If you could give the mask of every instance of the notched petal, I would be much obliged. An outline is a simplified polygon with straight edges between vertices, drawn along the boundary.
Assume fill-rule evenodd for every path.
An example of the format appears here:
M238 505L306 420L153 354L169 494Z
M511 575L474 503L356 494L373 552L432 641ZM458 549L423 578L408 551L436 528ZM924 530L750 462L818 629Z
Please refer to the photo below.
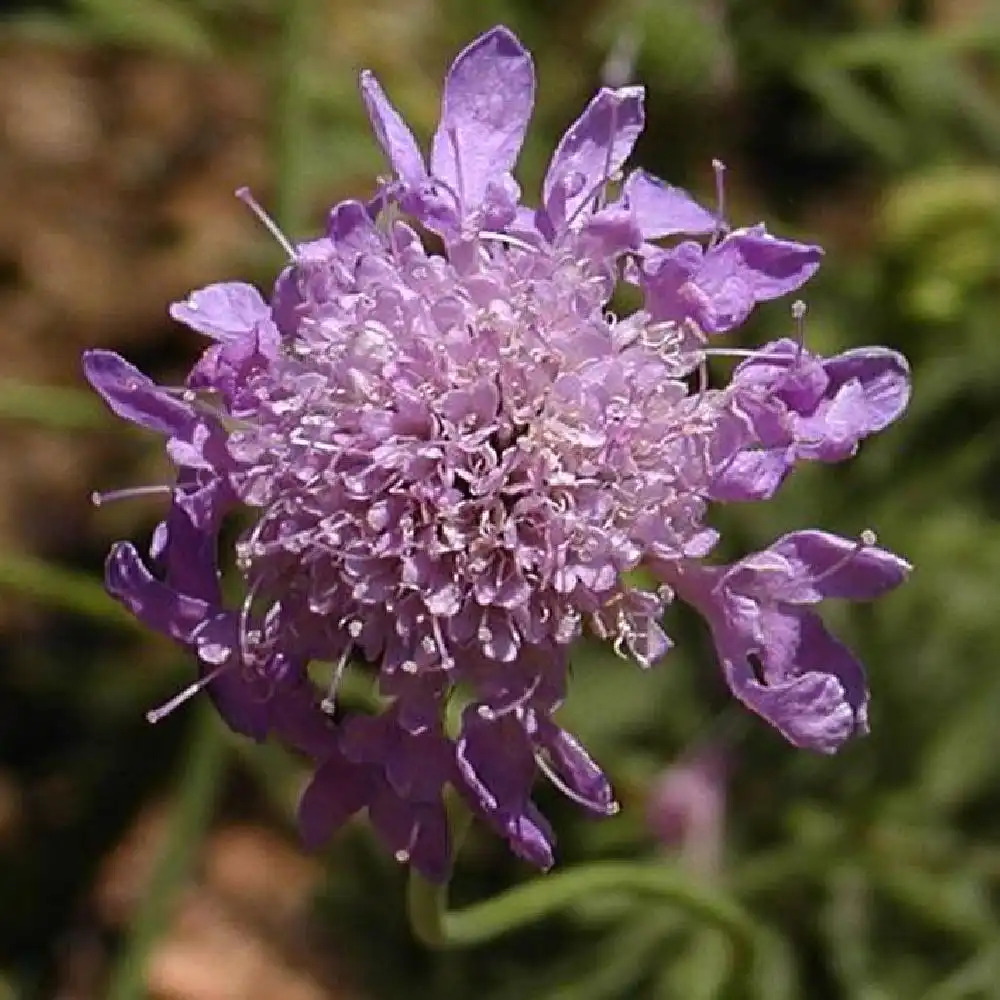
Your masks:
M186 299L172 303L168 311L173 319L217 340L227 341L248 335L260 322L270 322L270 309L259 292L254 286L241 282L227 282L214 284L193 292Z

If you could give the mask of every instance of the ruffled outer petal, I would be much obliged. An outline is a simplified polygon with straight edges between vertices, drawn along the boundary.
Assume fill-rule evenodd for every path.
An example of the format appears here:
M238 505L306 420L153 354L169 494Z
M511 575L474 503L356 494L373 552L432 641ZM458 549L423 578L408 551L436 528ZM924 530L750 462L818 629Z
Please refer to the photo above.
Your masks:
M786 534L773 544L770 549L789 561L792 573L805 582L802 600L818 600L822 598L844 598L852 600L872 600L899 586L905 579L911 568L909 563L889 551L873 546L858 547L858 542L819 530L805 530Z
M334 753L320 764L300 798L297 813L300 834L306 846L311 849L318 849L327 843L331 836L353 815L366 805L374 775L374 768L352 763L338 753Z
M718 616L713 623L713 633L727 683L737 698L779 730L793 745L826 753L835 752L849 737L867 732L868 693L860 663L829 633L818 616L807 610L785 615L774 611L762 615L752 633L738 627L743 623ZM762 665L760 680L753 669L751 657L759 657ZM759 634L766 630L767 639L762 648Z
M472 705L463 712L462 732L456 744L457 788L470 805L508 844L517 855L542 868L548 868L554 862L552 830L529 798L535 772L535 761L527 736L520 722L511 714L494 720L486 718Z
M270 322L270 309L256 288L243 282L226 282L211 285L193 292L185 299L171 304L168 312L172 318L216 340L229 341L249 334L259 322Z
M905 358L897 352L881 347L867 347L847 351L824 362L824 369L834 390L856 381L861 386L865 404L864 434L872 434L885 428L904 413L910 398L910 368Z
M754 302L762 302L783 296L799 288L818 270L823 253L822 248L776 237L766 232L763 225L733 231L719 244L706 254L705 263L698 284L710 294L726 280L737 277L745 284Z
M117 599L146 626L185 644L193 644L195 632L216 612L206 601L180 593L155 578L131 543L119 542L112 547L105 564L105 581L108 592Z

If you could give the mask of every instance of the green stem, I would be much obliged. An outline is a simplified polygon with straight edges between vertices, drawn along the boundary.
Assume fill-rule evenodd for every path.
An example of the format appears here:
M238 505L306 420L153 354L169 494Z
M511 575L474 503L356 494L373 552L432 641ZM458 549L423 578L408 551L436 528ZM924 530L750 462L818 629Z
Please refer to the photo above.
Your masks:
M207 704L198 705L187 751L180 769L180 782L164 844L142 901L128 932L119 961L112 974L106 996L107 1000L142 1000L146 995L144 979L148 956L166 926L174 901L193 867L213 813L217 790L225 767L227 743L217 717Z
M303 163L306 158L309 130L306 79L303 64L308 50L313 0L284 0L282 23L282 33L275 85L275 105L273 122L275 174L275 215L278 222L288 233L293 242L304 224L307 207Z
M409 922L415 937L428 948L441 949L448 947L449 943L444 925L447 902L447 887L428 881L411 866L408 882L407 902Z
M480 944L558 912L589 896L604 892L627 893L679 907L708 925L722 931L731 943L737 963L744 968L750 963L754 950L755 930L749 919L737 906L694 884L683 874L662 864L645 864L606 861L592 863L538 878L510 889L491 899L451 913L446 911L447 889L430 884L416 873L411 874L409 900L410 917L416 935L427 945L439 948L465 947Z
M411 865L409 872L407 892L407 902L409 922L415 937L429 948L442 949L450 946L445 925L447 905L447 886L429 882ZM445 791L444 802L447 813L451 844L452 856L456 857L471 825L472 815L449 786Z

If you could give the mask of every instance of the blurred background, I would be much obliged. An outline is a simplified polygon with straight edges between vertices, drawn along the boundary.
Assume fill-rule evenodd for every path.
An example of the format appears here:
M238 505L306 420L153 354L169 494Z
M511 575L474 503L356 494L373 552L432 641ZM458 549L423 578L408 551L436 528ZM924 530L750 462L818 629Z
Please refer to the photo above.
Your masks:
M0 999L322 1000L430 997L434 1000L696 1000L720 996L868 1000L1000 997L1000 330L1000 3L983 0L295 0L25 0L2 6L0 52ZM161 381L179 383L198 348L194 335L167 320L167 302L227 276L269 283L281 254L231 192L248 184L295 238L320 229L325 206L344 196L368 196L383 165L355 89L359 69L372 68L423 139L435 126L442 76L458 48L498 21L516 30L536 57L540 96L519 176L531 201L554 142L600 83L645 82L649 123L636 162L713 202L712 156L728 163L729 219L823 243L829 254L809 293L808 345L823 354L876 343L903 350L915 369L912 411L847 466L799 470L775 501L720 514L730 556L798 527L819 526L854 536L867 527L917 566L909 584L875 606L824 609L870 669L873 734L830 759L801 752L731 706L702 629L678 610L668 620L678 648L649 676L595 648L581 650L564 718L611 773L625 808L617 818L594 824L544 789L538 793L559 834L562 869L603 858L660 863L698 891L749 914L766 957L734 988L727 940L685 908L603 891L479 948L432 955L413 942L404 914L404 876L357 821L319 858L298 849L291 816L304 773L288 753L235 740L196 702L150 727L143 714L188 683L192 667L167 643L139 631L101 591L101 560L114 538L145 540L160 514L156 499L92 508L89 491L164 480L160 442L115 422L80 384L79 354L87 345L117 349ZM452 895L459 904L535 877L492 838L474 830L461 856ZM744 333L751 342L788 331L787 302L761 308Z

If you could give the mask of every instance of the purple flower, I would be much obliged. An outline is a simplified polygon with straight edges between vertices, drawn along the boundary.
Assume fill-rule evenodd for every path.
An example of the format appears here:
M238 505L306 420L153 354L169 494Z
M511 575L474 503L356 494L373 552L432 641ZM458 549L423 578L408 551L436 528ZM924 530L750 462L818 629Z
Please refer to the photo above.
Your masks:
M901 581L906 564L885 552L813 532L800 533L728 568L704 565L719 535L706 521L710 501L770 495L795 461L841 459L903 411L908 390L905 361L877 348L820 360L789 340L768 346L738 366L729 384L703 384L709 335L738 326L755 305L797 289L818 267L819 249L770 236L760 227L735 231L681 190L625 165L644 123L643 88L602 89L558 142L537 204L523 204L512 174L535 98L532 59L508 29L496 28L466 47L449 72L428 159L371 74L361 75L362 97L394 174L368 200L334 205L320 238L294 246L269 298L242 282L212 285L171 306L171 315L211 339L181 388L160 387L114 353L93 350L83 361L87 377L117 415L161 435L178 475L147 561L128 542L115 545L107 564L108 590L149 626L170 636L198 657L200 679L153 717L204 688L232 729L256 739L274 737L310 757L316 771L299 808L304 838L317 845L361 809L395 857L442 881L451 869L451 848L442 797L448 785L521 856L544 868L553 862L554 834L531 798L539 774L592 815L610 816L618 807L602 769L553 717L565 697L570 652L584 629L608 640L618 654L649 668L672 646L660 619L676 595L709 620L733 693L798 744L827 750L863 726L867 694L859 668L806 607L825 596L873 596ZM387 708L371 716L344 715L336 701L342 673L363 664L375 671ZM620 319L607 310L620 274L644 291L644 307ZM244 598L234 607L223 602L219 572L231 566L244 578ZM444 707L459 689L468 701L455 732L443 726ZM329 690L317 691L306 672L313 660L333 664ZM220 530L237 510L248 526L228 553ZM644 590L634 569L653 566L665 585ZM708 236L707 243L654 244L683 236ZM429 251L421 237L430 229L444 250Z

